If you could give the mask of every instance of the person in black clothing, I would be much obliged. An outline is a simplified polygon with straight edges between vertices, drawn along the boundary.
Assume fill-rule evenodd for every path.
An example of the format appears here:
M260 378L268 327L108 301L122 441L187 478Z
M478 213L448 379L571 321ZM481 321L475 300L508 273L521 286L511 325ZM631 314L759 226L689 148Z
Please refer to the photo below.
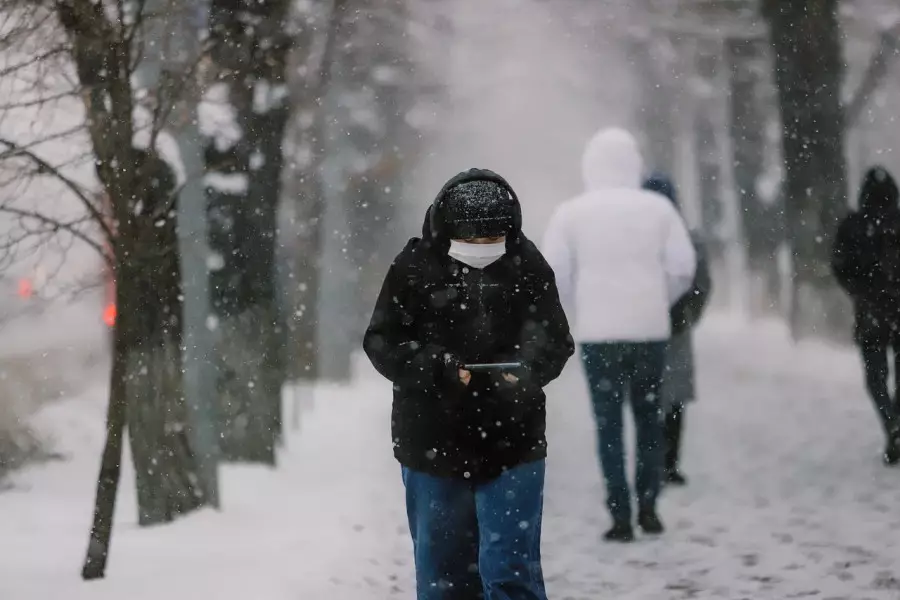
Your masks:
M839 226L833 248L832 267L836 279L854 301L856 326L855 339L860 348L865 371L867 389L873 400L887 438L884 454L884 461L891 466L900 462L900 414L896 398L900 385L896 385L893 397L889 389L889 353L893 351L895 377L900 384L900 207L898 203L898 187L892 176L883 167L873 167L865 176L860 193L859 210L846 217Z
M697 266L692 287L675 304L670 311L672 335L668 343L660 393L664 419L664 434L666 446L664 461L663 482L670 485L686 485L687 481L679 467L686 406L696 399L695 370L693 339L693 328L699 323L712 290L712 283L705 244L699 232L690 231L697 259ZM681 209L675 185L671 178L662 173L655 173L644 182L643 188L663 195L680 211Z
M554 275L537 248L521 233L521 207L509 183L491 171L474 169L454 177L444 186L427 212L422 238L411 239L389 268L364 340L364 349L376 369L393 384L392 436L395 457L401 462L410 530L413 539L419 600L486 599L546 600L540 558L540 537L546 444L544 387L559 375L575 347L557 292ZM516 369L479 371L465 367L477 363L518 363Z

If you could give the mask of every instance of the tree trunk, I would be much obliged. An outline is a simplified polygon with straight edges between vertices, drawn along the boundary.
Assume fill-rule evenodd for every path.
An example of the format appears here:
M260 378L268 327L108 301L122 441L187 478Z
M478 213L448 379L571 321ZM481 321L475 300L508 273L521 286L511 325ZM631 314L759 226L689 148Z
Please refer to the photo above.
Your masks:
M323 100L330 86L341 25L347 12L347 0L333 0L330 11L306 16L320 23L321 27L310 27L305 34L301 50L306 52L303 62L302 74L292 92L292 102L301 107L292 134L299 153L304 158L291 183L294 192L290 196L296 199L293 208L294 243L291 279L293 310L289 322L291 337L291 380L316 381L320 375L319 347L318 340L320 333L319 308L322 273L323 228L325 212L324 183L322 177L322 166L326 152L326 132Z
M215 301L220 316L219 387L221 405L220 444L226 460L275 463L275 447L282 430L281 388L286 379L285 360L286 325L279 301L277 258L277 212L281 197L281 182L284 160L282 144L290 109L284 76L290 41L283 27L288 3L282 0L261 5L254 2L215 2L213 15L214 59L222 71L241 136L235 144L224 151L208 150L207 171L223 171L242 178L243 192L229 195L213 189L213 204L228 211L231 231L217 234L225 265L219 276Z
M186 411L182 387L180 342L174 335L152 335L130 347L126 357L126 387L128 399L128 423L130 443L136 477L139 524L145 526L168 522L203 505L205 500L203 490L197 484L196 464L187 438ZM127 303L119 314L124 320L128 320Z
M127 342L127 338L121 325L117 324L113 332L112 353L113 357L110 378L110 389L106 420L106 438L98 478L92 524L87 552L82 571L83 580L91 580L104 577L110 547L114 514L121 468L122 442L127 416L127 404L126 377L129 348Z
M274 465L276 460L276 432L280 430L280 410L276 413L271 401L278 397L276 385L265 377L269 374L266 352L272 342L264 336L273 329L260 330L258 324L265 316L265 307L251 307L239 314L226 317L221 321L220 328L222 344L218 350L220 376L217 389L220 407L219 420L222 432L220 446L223 459L236 462L253 462Z
M168 265L142 263L120 266L117 277L116 297L117 319L113 334L113 357L107 418L107 438L102 458L89 546L82 574L85 579L103 578L109 550L118 483L120 476L123 434L127 424L137 485L138 521L141 526L168 522L203 505L204 501L186 436L184 400L181 391L180 332L164 326L163 314L172 310L153 310L163 305L161 300L154 301L148 290L159 289L160 279L178 278L179 272ZM126 256L135 257L135 252L123 252ZM179 294L179 287L169 291Z
M323 187L318 170L319 163L317 159L313 166L307 170L297 185L296 206L296 236L292 283L294 287L294 312L291 319L292 339L292 380L316 381L319 377L318 336L318 308L321 276L322 226L324 208ZM319 143L320 135L307 130L311 145Z
M350 179L347 192L350 215L349 222L351 234L350 251L357 275L356 286L359 293L358 302L362 312L358 328L354 333L355 340L361 339L369 320L369 310L374 304L381 287L384 275L393 257L395 248L389 248L389 243L394 241L395 228L393 221L402 192L402 167L399 157L392 152L384 151L376 164L366 171ZM379 146L391 145L387 140L381 140ZM388 131L396 134L395 128Z
M118 280L118 324L128 335L125 359L125 389L128 400L127 423L137 486L138 523L145 526L165 523L204 504L204 493L198 482L196 466L186 435L186 407L183 393L181 303L180 269L175 251L176 243L174 227L151 245L146 245L129 254L136 259Z
M739 204L739 218L745 245L750 282L750 311L757 315L780 315L781 285L777 254L783 239L783 212L780 202L767 203L760 196L758 187L764 171L766 118L764 109L763 94L766 83L765 70L769 64L762 41L754 39L734 39L727 44L730 66L730 133L732 141L734 177Z
M694 119L698 178L699 182L700 227L707 241L707 250L711 263L717 274L716 281L723 281L722 272L726 269L724 235L725 212L722 194L722 172L721 157L724 151L717 130L716 115L720 114L719 99L713 94L703 94L698 99ZM714 90L719 80L719 48L717 44L712 47L701 47L698 53L695 66L697 75L707 89Z
M385 273L396 250L394 220L403 197L403 183L414 170L415 148L421 140L406 118L417 92L414 88L415 66L410 56L406 32L409 16L406 1L357 0L342 26L333 84L338 100L330 121L340 123L347 135L333 136L336 146L333 153L350 157L342 161L346 189L342 204L347 213L347 240L342 252L350 258L352 284L356 291L353 315L355 321L343 348L349 355L342 361L347 367L345 376L350 377L351 357L358 348Z
M188 413L185 401L182 348L184 336L182 268L175 219L154 217L169 208L171 195L175 192L175 177L171 168L154 153L140 151L138 169L142 181L150 182L142 191L140 207L131 224L123 228L123 254L126 258L117 278L118 324L126 334L126 394L128 398L128 427L137 485L139 525L151 525L167 522L208 502L188 436Z
M282 434L282 413L281 388L287 377L285 367L286 328L279 293L280 272L276 265L278 236L277 213L281 199L284 156L282 147L286 126L291 111L283 79L284 59L282 54L278 71L257 82L257 86L270 91L268 100L254 103L251 97L239 104L239 121L249 131L254 132L253 157L261 163L257 166L250 165L248 192L250 198L256 201L256 210L247 215L258 233L249 263L252 275L251 286L256 322L261 326L256 329L254 341L262 351L257 380L257 401L266 404L265 420L260 423L261 433L274 444ZM267 93L254 89L257 95Z
M850 325L844 322L844 299L832 279L829 266L832 242L839 219L846 209L846 169L844 151L844 121L840 100L840 91L843 74L837 0L768 0L765 7L775 53L775 71L780 103L783 153L786 167L785 198L788 236L792 255L792 303L790 321L795 338L813 334L830 336L837 335Z
M672 74L666 72L665 66L669 64L663 44L668 44L669 40L660 40L655 36L664 34L660 32L652 32L644 37L632 39L630 53L639 73L638 96L640 104L639 109L640 120L639 124L645 155L645 162L649 168L673 176L676 168L675 147L675 129L674 118L672 113L674 94L671 88Z

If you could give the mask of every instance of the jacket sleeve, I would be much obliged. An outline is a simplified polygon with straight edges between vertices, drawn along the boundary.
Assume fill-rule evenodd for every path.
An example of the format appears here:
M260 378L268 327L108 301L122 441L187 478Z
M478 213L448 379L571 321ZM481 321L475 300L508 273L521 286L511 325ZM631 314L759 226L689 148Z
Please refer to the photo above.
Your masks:
M560 301L553 271L536 250L538 264L537 268L532 270L526 275L529 279L525 284L531 296L529 314L524 321L517 346L511 358L523 364L525 377L532 378L532 382L541 387L545 387L560 375L568 359L574 354L575 346L566 316Z
M691 289L677 301L670 311L673 334L681 333L693 327L700 321L712 290L712 281L704 242L699 235L692 234L691 238L694 245L697 258L697 266L694 280Z
M696 235L694 238L695 249L697 256L697 269L695 277L693 291L696 297L695 304L698 317L702 314L707 304L712 291L713 285L705 242Z
M567 306L571 307L574 296L574 272L575 268L574 261L574 254L570 243L570 239L564 223L564 215L561 209L557 209L547 226L544 237L542 250L544 258L554 273L558 295Z
M384 281L363 341L364 351L378 372L396 385L424 387L432 386L447 373L455 369L458 362L444 349L435 345L423 344L418 340L413 313L409 304L411 287L398 268L396 259L389 269Z
M670 305L674 305L680 298L692 288L697 268L697 258L695 249L684 221L675 209L671 207L664 242L662 259L666 277L666 281Z

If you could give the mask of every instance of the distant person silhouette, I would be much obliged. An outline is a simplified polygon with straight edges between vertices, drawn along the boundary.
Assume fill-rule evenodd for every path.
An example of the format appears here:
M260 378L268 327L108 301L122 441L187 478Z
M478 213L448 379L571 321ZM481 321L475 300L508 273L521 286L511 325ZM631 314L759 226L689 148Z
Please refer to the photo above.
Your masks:
M664 415L664 428L665 448L663 481L670 485L686 485L687 481L679 466L680 460L686 405L696 399L695 366L692 328L698 324L712 289L712 283L704 244L699 232L690 232L697 257L697 267L692 287L676 303L670 311L672 334L666 350L666 358L661 387L661 403ZM644 189L656 192L668 198L676 208L680 208L674 182L666 175L657 172L644 182Z
M886 440L883 458L887 465L896 465L900 460L900 413L897 396L900 385L896 385L893 396L889 389L889 354L893 353L895 383L900 383L900 212L897 183L884 167L873 167L865 174L859 197L859 208L844 219L839 226L833 249L832 268L836 279L852 298L855 309L855 340L860 350L865 371L866 385L878 413Z

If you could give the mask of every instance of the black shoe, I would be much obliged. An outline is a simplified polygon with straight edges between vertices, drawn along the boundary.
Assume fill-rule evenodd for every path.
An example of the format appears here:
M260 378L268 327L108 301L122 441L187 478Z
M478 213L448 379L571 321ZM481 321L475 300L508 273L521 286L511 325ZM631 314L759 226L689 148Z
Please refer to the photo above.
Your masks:
M664 480L665 484L669 485L680 486L684 486L687 484L687 480L680 471L676 467L676 469L667 470Z
M621 523L615 523L612 528L607 531L603 536L604 540L611 542L618 542L625 543L634 541L634 532L630 523L625 522Z
M638 524L644 533L650 535L658 535L664 533L664 527L655 510L645 510L640 512L638 519Z

